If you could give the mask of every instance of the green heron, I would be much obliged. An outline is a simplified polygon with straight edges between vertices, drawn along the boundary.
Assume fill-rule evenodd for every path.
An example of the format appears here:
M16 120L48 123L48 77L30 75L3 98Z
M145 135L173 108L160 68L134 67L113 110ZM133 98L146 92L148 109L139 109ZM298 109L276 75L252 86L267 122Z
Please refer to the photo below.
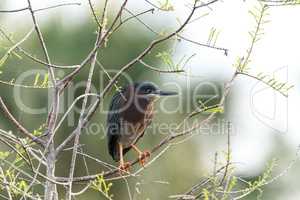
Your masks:
M129 162L124 163L123 156L132 148L138 153L140 164L144 166L146 158L150 156L150 152L148 151L143 152L137 148L136 144L140 138L144 135L145 130L150 124L152 120L154 111L154 103L158 96L163 96L176 95L176 92L171 92L161 91L157 86L150 82L142 82L138 83L129 84L114 95L111 102L107 119L107 132L109 153L116 162L120 161L120 165L119 167L120 171L126 170L127 171L130 166Z

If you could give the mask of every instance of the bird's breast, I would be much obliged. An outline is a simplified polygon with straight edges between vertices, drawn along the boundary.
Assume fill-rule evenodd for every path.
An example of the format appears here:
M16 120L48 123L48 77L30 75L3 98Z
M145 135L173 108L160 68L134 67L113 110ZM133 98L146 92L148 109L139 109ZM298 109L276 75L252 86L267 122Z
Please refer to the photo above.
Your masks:
M142 136L145 130L150 124L152 120L154 111L154 105L153 103L149 103L146 107L143 112L131 110L132 111L127 113L131 115L129 115L122 117L121 124L121 134L120 141L124 146L125 148L130 146L135 143L138 139L138 138ZM127 119L130 118L129 120Z

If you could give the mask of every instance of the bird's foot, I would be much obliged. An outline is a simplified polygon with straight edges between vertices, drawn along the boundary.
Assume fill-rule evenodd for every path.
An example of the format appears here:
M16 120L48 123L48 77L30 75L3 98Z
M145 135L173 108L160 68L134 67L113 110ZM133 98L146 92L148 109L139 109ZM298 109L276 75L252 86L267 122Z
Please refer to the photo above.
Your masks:
M120 164L119 169L120 174L122 174L122 172L129 172L130 166L131 168L131 163L129 162L124 162L126 163Z
M144 151L146 152L142 152L139 156L139 163L144 167L147 160L147 158L149 158L151 154L150 151Z

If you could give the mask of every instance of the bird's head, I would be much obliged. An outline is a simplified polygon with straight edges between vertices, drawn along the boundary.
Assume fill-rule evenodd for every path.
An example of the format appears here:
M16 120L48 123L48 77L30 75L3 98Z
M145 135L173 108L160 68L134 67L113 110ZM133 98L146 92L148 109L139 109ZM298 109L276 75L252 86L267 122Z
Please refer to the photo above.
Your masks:
M153 99L154 97L154 99L161 96L168 96L175 95L179 94L177 92L165 91L161 90L160 88L153 83L151 82L141 82L139 83L135 83L135 94L144 98L148 98Z

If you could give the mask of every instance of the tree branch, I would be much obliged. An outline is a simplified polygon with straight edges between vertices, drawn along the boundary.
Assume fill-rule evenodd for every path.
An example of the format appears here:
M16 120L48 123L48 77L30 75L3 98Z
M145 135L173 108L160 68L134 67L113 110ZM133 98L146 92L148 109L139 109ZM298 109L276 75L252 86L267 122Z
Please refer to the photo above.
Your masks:
M29 138L33 141L43 146L45 145L44 141L39 138L35 136L31 133L24 127L19 123L11 113L5 104L1 96L0 99L0 107L9 120L22 132L25 136Z
M81 5L81 3L77 2L73 3L65 3L59 4L52 6L47 7L34 10L32 11L34 12L38 12L47 10L59 7L66 6L77 5ZM9 10L0 10L0 13L12 13L25 11L29 9L29 7L24 7L24 8Z

